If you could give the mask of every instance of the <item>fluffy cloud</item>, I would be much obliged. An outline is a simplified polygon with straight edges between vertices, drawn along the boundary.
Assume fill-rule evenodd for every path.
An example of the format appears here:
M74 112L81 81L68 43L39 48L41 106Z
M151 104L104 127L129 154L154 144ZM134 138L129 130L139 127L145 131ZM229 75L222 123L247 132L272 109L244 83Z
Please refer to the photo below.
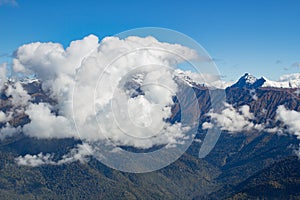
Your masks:
M300 138L300 112L292 110L288 110L282 105L277 107L276 114L276 121L279 121L283 123L281 126L277 126L272 128L267 128L266 124L255 124L253 121L255 116L248 110L250 110L248 105L241 106L240 108L235 108L229 104L225 104L225 109L220 112L222 113L215 113L212 111L207 114L211 117L211 122L207 122L203 123L202 128L205 129L210 129L214 126L220 126L221 130L225 130L233 133L235 132L250 131L254 130L259 131L263 131L271 133L277 133L282 134L280 133L287 132L296 135L299 140ZM294 152L299 156L299 149Z
M290 74L282 75L279 79L278 81L274 81L268 80L268 79L264 77L264 79L267 81L262 85L265 87L275 87L282 88L299 88L300 86L300 73L293 73L295 74Z
M236 109L231 104L225 104L225 109L220 112L222 113L215 113L211 111L207 115L211 117L211 122L207 122L203 123L202 128L205 129L210 129L214 126L220 126L221 130L225 130L234 133L234 132L251 131L255 130L256 131L263 131L271 133L276 133L281 134L287 132L291 134L296 135L299 140L300 138L300 112L293 110L288 110L282 105L277 108L276 112L276 116L275 120L282 122L282 125L277 126L270 128L265 124L255 124L253 121L255 116L249 110L249 106L247 105L242 106ZM300 156L299 155L300 149L295 150L296 155Z
M20 132L21 132L21 127L14 127L9 124L9 123L6 123L5 126L0 129L0 140L2 140L6 138L11 137Z
M0 122L4 122L7 121L7 118L5 113L1 111L0 112Z
M26 90L24 90L24 89L20 82L16 82L8 85L5 91L5 95L9 98L8 99L5 104L9 105L9 109L4 112L0 110L0 121L1 123L5 123L5 126L0 129L0 140L2 140L8 137L12 137L15 134L21 132L21 128L20 126L16 127L13 127L10 123L10 121L15 118L14 117L24 113L25 110L31 99L30 94L29 96Z
M289 87L298 88L300 87L300 73L295 73L293 74L289 74L283 75L280 77L278 82L281 83L287 83Z
M61 160L57 161L57 164L62 165L60 164L65 164L78 161L82 163L84 163L88 161L89 160L89 156L93 155L95 150L94 149L92 146L87 143L82 143L84 144L78 144L76 148L74 148L67 154L63 156Z
M276 114L277 121L278 120L284 123L287 127L287 131L292 134L296 135L299 140L300 138L300 112L299 112L292 110L288 110L282 105L277 108L276 112L277 116Z
M20 156L15 159L15 160L18 165L29 166L33 167L50 164L51 165L60 165L78 161L82 163L83 163L87 162L89 157L93 154L93 148L89 145L86 143L82 143L84 144L78 144L77 147L73 148L68 154L64 155L63 155L61 159L57 161L53 161L54 154L43 154L42 152L36 155L33 155L27 154L24 156Z
M1 65L0 63L0 89L1 91L4 85L7 80L7 65L6 63L2 63Z
M40 153L36 155L30 155L28 154L23 157L21 156L17 157L16 160L17 164L20 165L29 166L34 167L47 164L52 164L56 163L52 161L51 158L52 157L51 154L46 154Z
M299 112L292 110L287 110L282 104L280 107L279 105L276 111L276 119L282 122L286 126L286 130L288 133L296 135L299 140L300 140L300 112ZM300 143L299 146L297 150L295 150L296 155L300 158Z
M73 130L69 120L62 116L57 116L53 113L51 113L51 111L49 107L49 105L42 103L38 104L31 104L25 112L29 117L31 121L30 123L25 125L23 128L24 135L25 134L29 136L39 138L65 138L72 137L76 136L76 134L74 130Z
M178 90L175 75L174 66L187 60L200 59L195 50L176 44L162 43L152 37L141 38L133 36L123 39L115 37L106 37L99 44L98 37L91 35L81 40L72 42L65 50L61 44L55 43L42 43L38 42L24 45L17 49L13 63L14 73L30 76L34 75L42 81L42 88L58 103L54 107L45 103L35 104L27 104L29 100L18 84L11 88L8 92L18 104L22 104L27 106L25 113L29 116L31 122L23 127L23 132L28 136L40 138L59 138L78 137L86 141L93 141L109 139L118 145L127 145L142 148L149 148L155 145L164 144L175 145L182 142L189 127L181 124L171 124L166 121L171 115L171 107L173 103L173 97ZM74 125L72 122L73 114L80 136L73 130ZM21 96L14 95L19 89ZM42 156L33 158L41 160Z
M27 155L16 158L16 162L21 165L36 166L47 164L58 165L76 161L85 162L96 150L90 144L102 140L111 141L115 144L121 146L133 146L139 148L150 148L156 145L166 144L170 147L183 143L187 138L186 133L190 127L180 123L170 124L167 119L172 115L171 110L174 95L179 91L176 77L189 77L198 83L203 83L210 87L219 87L224 88L231 83L226 84L215 75L205 74L200 75L190 71L174 70L174 66L184 62L199 59L199 55L192 49L176 44L162 43L152 37L141 38L132 36L124 39L113 37L106 37L99 43L97 36L91 35L81 40L74 41L65 49L59 43L43 43L39 42L23 45L16 51L12 67L14 75L35 76L42 81L42 87L57 104L52 106L47 103L34 104L30 102L31 98L18 81L7 87L6 94L14 107L12 111L4 113L0 111L0 122L7 122L4 127L0 129L0 139L13 136L14 133L23 131L25 135L42 139L55 138L78 138L83 140L83 144L79 145L57 161L53 161L53 154L47 154ZM202 127L208 130L215 125L226 131L232 132L251 131L261 131L265 128L265 124L255 124L254 116L247 104L236 109L231 104L225 104L225 109L220 113L208 112L212 122L205 122ZM299 114L295 111L288 111L281 105L277 111L277 119L283 122L287 126L289 131L300 137ZM31 121L23 127L12 127L8 122L15 112L25 112ZM0 69L0 90L7 78L6 64L1 64ZM280 81L298 85L299 75L282 77ZM276 132L281 130L277 127L263 131ZM254 91L249 91L253 99L258 99ZM80 135L74 129L73 117ZM187 84L191 84L190 80L186 79Z
M31 97L23 87L20 82L16 82L13 84L9 85L5 92L7 97L10 97L11 106L12 105L15 107L21 106L22 107L26 106L31 98Z
M212 112L212 111L208 113L208 116L210 116L212 122L207 122L203 123L202 128L205 129L209 129L213 127L214 125L218 126L222 129L220 130L225 130L231 132L237 132L255 130L260 131L264 129L264 125L260 124L255 124L253 121L254 117L253 113L250 112L250 109L248 105L241 106L240 108L236 109L231 105L229 104L225 104L225 109L220 112L222 113L216 113Z

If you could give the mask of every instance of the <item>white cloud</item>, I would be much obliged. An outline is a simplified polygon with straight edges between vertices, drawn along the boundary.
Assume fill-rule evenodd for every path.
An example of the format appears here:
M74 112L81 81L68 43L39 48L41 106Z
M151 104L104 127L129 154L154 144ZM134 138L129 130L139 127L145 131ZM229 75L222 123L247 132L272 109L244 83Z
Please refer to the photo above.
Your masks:
M15 159L16 163L19 165L35 167L43 165L60 165L78 161L82 163L84 163L88 161L89 156L91 156L93 152L94 151L92 147L86 143L82 143L84 144L78 144L77 147L73 148L68 154L64 155L63 155L61 159L57 161L53 161L54 154L43 154L42 152L36 155L33 155L27 154L24 156L20 156Z
M287 131L292 134L296 135L299 140L300 138L300 112L299 112L292 110L287 110L282 104L280 107L279 105L276 111L276 119L284 123L287 127Z
M16 82L13 84L8 86L8 87L5 92L7 97L11 97L10 100L11 104L15 107L22 106L22 107L26 106L31 98L31 97L23 87L20 82Z
M194 50L177 44L162 43L152 37L141 38L133 36L123 39L115 37L106 37L99 44L97 36L91 35L81 40L72 42L68 48L64 49L62 45L57 43L43 43L37 42L21 46L16 52L13 67L15 73L23 73L27 75L34 75L43 81L43 87L58 104L54 107L44 104L30 104L25 112L32 122L24 126L23 130L26 135L39 138L55 138L78 137L72 127L73 110L81 139L88 141L103 140L107 138L120 145L129 145L141 148L148 148L154 145L167 143L174 145L183 141L188 127L184 127L179 123L173 125L164 120L171 116L172 99L177 90L177 84L174 79L173 66L185 60L200 59ZM140 88L140 94L131 87L134 83ZM102 78L97 86L97 81L102 73ZM137 96L131 96L135 92ZM55 109L59 112L51 112ZM139 76L138 80L133 77ZM112 63L115 58L119 58ZM125 115L121 115L122 111Z
M0 140L2 140L8 137L12 137L15 134L21 132L21 128L20 126L16 127L13 127L10 123L10 122L15 116L22 115L31 98L26 91L25 91L20 82L16 82L8 85L5 91L5 95L8 97L8 101L3 101L5 106L6 105L11 105L11 108L10 108L4 112L0 110L0 122L4 123L6 122L5 126L0 129Z
M18 165L28 166L35 167L42 165L48 164L52 164L56 163L51 160L52 155L50 154L46 154L40 153L36 155L32 155L28 154L22 157L23 156L20 156L15 159Z
M41 138L81 138L85 143L76 147L58 161L53 161L53 154L26 155L16 158L17 163L21 165L37 166L45 164L57 165L77 161L84 162L95 151L87 142L109 139L118 145L127 145L142 148L149 148L155 145L166 144L170 147L183 143L186 138L185 133L189 130L188 126L183 127L181 123L171 124L165 121L171 116L172 100L178 89L174 76L189 76L198 83L203 83L211 87L224 88L232 84L221 81L214 75L192 73L179 70L173 71L173 66L186 60L200 59L195 51L177 44L162 43L151 37L142 38L138 37L130 37L123 39L115 37L106 37L99 43L97 36L91 35L81 40L73 41L68 48L64 49L62 45L57 43L43 43L37 42L21 46L16 52L12 67L15 73L22 73L26 75L33 75L42 80L42 88L58 103L54 107L46 103L34 104L30 102L30 97L19 82L9 86L5 94L11 97L10 101L14 105L23 107L31 122L25 125L22 130L26 136ZM203 129L210 129L215 125L228 132L253 131L261 131L265 128L265 124L254 124L254 116L247 104L237 109L227 103L224 110L220 113L208 112L212 122L203 124ZM295 111L289 111L280 106L277 111L278 119L282 121L288 126L288 130L300 137L299 114ZM0 130L0 139L12 136L16 132L21 132L21 127L14 128L8 122L5 127ZM298 85L299 75L281 77L280 81ZM6 80L6 64L1 64L0 69L0 89ZM7 122L13 114L0 112L0 122ZM74 114L80 136L75 132L72 121ZM273 132L280 132L279 128L275 127L264 131ZM258 99L254 91L250 91L253 99ZM14 112L20 112L24 111L15 109Z
M5 113L1 111L0 112L0 122L6 122L7 121L7 117Z
M300 73L296 73L292 74L289 74L283 75L280 77L278 81L274 81L268 80L268 79L264 77L265 81L266 80L263 85L263 87L269 87L286 88L299 88L300 86Z
M299 97L300 95L300 89L297 89L292 93Z
M276 111L276 119L282 122L284 126L286 126L284 130L283 128L281 129L286 131L290 134L296 135L298 140L300 140L300 112L298 112L294 110L290 110L286 109L284 105L279 105ZM300 158L300 145L299 143L299 148L294 151L296 155Z
M9 124L9 123L6 123L5 126L0 129L0 140L2 140L6 138L11 137L20 132L21 132L21 127L14 127Z
M279 78L279 82L288 82L289 86L295 88L299 88L300 86L300 73L295 73L293 74L289 74L283 75Z
M255 123L255 118L254 114L250 112L250 108L248 105L244 105L238 108L235 108L230 104L225 103L225 108L220 112L222 113L217 113L212 110L207 115L211 117L211 122L205 122L202 124L202 128L205 129L211 129L214 127L212 126L217 126L221 128L221 130L228 131L232 133L238 132L249 131L263 131L269 133L275 133L280 134L284 133L282 127L278 126L269 127L269 122L265 123ZM262 112L266 112L266 110L262 110Z
M21 64L19 60L14 58L13 61L13 63L12 68L15 73L22 73L29 72L28 69L27 69Z
M265 128L263 124L255 124L253 121L254 117L253 113L250 112L250 108L248 105L244 105L237 109L235 108L231 105L226 103L225 105L225 109L220 112L222 113L215 113L211 110L208 114L208 116L210 116L212 122L206 122L202 124L203 129L209 129L213 127L215 125L221 128L221 130L225 130L234 133L234 132L249 131L255 130L257 131L261 131Z
M47 104L41 103L39 104L31 104L25 112L29 117L31 121L30 123L26 124L23 128L23 132L27 135L32 137L41 138L62 138L75 137L76 135L75 131L73 130L71 125L70 120L69 120L62 116L57 116L53 113L51 113L51 111Z
M88 161L90 156L94 154L94 150L93 147L86 143L82 143L84 144L78 144L76 148L74 148L67 154L62 157L62 159L56 162L58 165L65 164L78 161L82 163L84 163Z
M0 91L1 91L4 85L7 80L7 65L6 63L2 63L1 65L0 63Z

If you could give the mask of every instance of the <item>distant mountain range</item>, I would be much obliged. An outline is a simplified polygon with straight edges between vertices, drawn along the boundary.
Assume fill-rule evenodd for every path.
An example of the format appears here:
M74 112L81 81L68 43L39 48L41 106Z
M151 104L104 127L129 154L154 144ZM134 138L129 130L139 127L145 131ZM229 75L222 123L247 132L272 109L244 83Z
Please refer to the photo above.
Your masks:
M278 81L272 81L268 79L265 77L258 78L248 73L246 73L242 76L241 76L237 82L233 84L230 82L221 81L219 78L211 79L203 77L200 77L195 74L188 72L180 71L179 76L181 78L191 85L204 85L208 87L211 86L218 88L225 89L229 87L233 87L246 88L253 89L261 87L285 88L300 88L300 73L296 74L285 75L281 77Z
M93 158L85 164L77 162L55 166L47 165L36 167L18 166L14 160L18 155L35 154L42 152L50 152L55 151L57 156L62 155L81 141L73 139L40 139L30 138L21 134L0 141L0 199L185 199L300 199L300 162L294 152L299 146L299 142L295 135L253 129L232 133L224 129L214 149L203 159L198 159L198 151L207 132L200 126L195 140L184 155L170 166L154 172L143 174L133 174L121 172L108 167ZM295 94L300 85L300 74L276 82L263 78L257 78L247 73L235 83L225 87L227 103L236 108L247 104L254 116L253 123L266 124L271 127L280 126L280 122L276 121L276 111L279 105L284 105L287 109L300 112L300 97ZM211 109L210 94L206 84L185 74L179 76L193 88L197 96L201 113L200 122L206 122L210 118L206 115ZM33 99L33 103L49 102L55 106L55 103L41 87L42 81L28 79L22 82L24 88ZM23 113L15 113L13 119L9 122L15 127L29 123L30 119ZM5 95L2 90L1 97L0 110L7 113L12 106L9 101L10 97ZM180 117L180 110L176 102L172 110L174 119ZM0 127L6 125L2 123Z
M299 88L300 86L300 74L295 74L283 77L282 77L280 81L271 81L264 77L259 78L259 79L248 73L247 73L243 76L233 85L230 87L237 87L244 88L242 87L251 88L267 87L280 88Z

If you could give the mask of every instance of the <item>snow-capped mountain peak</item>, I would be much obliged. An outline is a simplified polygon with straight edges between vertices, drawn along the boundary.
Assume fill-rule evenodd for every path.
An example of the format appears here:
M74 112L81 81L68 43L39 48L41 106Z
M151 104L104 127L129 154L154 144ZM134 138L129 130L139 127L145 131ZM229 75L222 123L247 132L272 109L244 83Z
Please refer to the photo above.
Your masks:
M278 81L274 81L267 79L269 78L263 77L259 78L259 79L252 75L248 73L245 73L236 83L231 86L232 87L245 88L256 89L254 88L264 87L283 88L300 88L300 73L285 75L281 76Z
M290 74L281 76L278 81L274 81L268 80L267 78L263 78L266 80L262 87L268 87L285 88L300 88L300 73L296 73L294 74Z
M245 75L243 77L246 83L249 84L254 84L257 80L258 79L254 76L248 73L245 73Z
M245 73L236 83L231 86L231 87L246 88L257 88L262 86L266 80L262 77L258 79L254 76L248 73Z
M204 74L195 73L190 71L185 71L178 69L176 71L175 69L174 76L178 78L179 78L192 87L202 87L215 88L224 89L228 87L233 83L230 82L226 82L222 80L221 81L220 75Z

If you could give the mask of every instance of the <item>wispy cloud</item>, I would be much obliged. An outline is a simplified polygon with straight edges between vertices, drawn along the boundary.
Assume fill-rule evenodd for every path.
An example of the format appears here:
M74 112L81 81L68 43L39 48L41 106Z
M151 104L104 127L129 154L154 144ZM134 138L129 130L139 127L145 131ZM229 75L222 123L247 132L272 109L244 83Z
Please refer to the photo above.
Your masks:
M287 71L291 70L295 68L300 69L300 62L295 62L289 65L290 66L286 66L283 68L286 72Z
M300 68L300 62L296 62L292 64L292 67L295 67Z
M0 58L12 56L8 53L2 53L1 55L0 53Z
M18 4L16 0L0 0L0 6L6 5L13 6L18 6Z

